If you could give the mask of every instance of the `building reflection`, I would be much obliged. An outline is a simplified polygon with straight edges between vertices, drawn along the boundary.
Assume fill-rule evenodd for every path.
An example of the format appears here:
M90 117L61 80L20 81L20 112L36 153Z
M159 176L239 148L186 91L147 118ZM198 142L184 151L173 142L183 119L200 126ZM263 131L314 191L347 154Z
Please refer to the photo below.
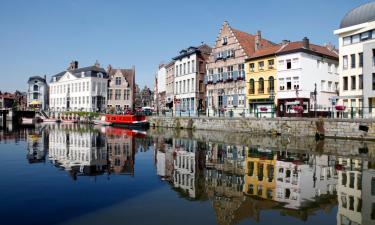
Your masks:
M49 160L55 165L69 172L69 173L75 181L78 176L94 176L102 174L108 169L107 162L107 146L105 137L98 131L87 128L77 124L60 124L58 125L50 125L49 144Z
M363 158L358 158L340 157L338 166L339 170L339 178L337 186L338 196L338 203L337 224L340 225L350 224L355 225L360 225L375 224L375 174L374 163L373 161L369 161L367 157Z
M92 176L105 175L110 176L111 174L118 175L127 175L134 176L135 155L137 150L143 151L144 145L148 142L140 139L146 138L144 133L125 129L110 127L104 127L92 128L88 126L76 124L53 124L40 128L43 130L42 135L48 134L48 138L44 143L48 148L42 147L39 141L44 138L30 138L34 142L30 142L30 146L34 146L37 149L48 149L48 159L56 166L69 172L70 176L75 180L80 176Z
M29 163L38 163L45 162L48 149L49 149L49 140L48 142L49 136L49 132L47 132L43 130L37 131L39 130L30 130L28 134L27 135L27 158Z

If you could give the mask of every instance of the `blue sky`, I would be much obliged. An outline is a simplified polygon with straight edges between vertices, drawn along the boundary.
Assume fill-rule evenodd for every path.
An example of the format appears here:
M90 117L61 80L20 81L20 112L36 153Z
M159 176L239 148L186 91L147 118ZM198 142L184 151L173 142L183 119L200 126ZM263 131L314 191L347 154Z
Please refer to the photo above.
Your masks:
M109 63L115 68L136 66L136 82L140 85L153 86L153 78L159 63L168 61L178 53L180 49L203 42L213 45L223 21L227 20L232 27L251 33L261 30L263 37L275 42L279 42L284 39L295 41L300 40L305 36L309 37L311 43L322 44L332 41L337 47L337 40L332 31L337 28L343 16L351 9L369 1L361 0L283 0L264 0L260 1L242 0L223 1L215 0L191 0L182 2L162 0L154 1L138 0L134 1L120 0L32 0L0 0L0 91L26 90L27 77L45 74L49 77L66 69L71 60L78 60L81 66L93 65L97 59L105 69Z

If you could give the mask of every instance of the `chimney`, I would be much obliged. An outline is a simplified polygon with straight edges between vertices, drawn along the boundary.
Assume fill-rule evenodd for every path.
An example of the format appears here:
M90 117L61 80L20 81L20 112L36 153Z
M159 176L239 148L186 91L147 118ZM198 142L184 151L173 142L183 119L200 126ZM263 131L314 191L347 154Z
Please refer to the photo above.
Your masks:
M285 45L291 42L289 41L291 40L287 40L286 39L282 40L282 43L280 44Z
M73 70L78 68L78 61L72 61L70 64L69 68L67 69L69 70Z
M255 51L259 50L261 47L261 31L258 30L255 37Z
M309 39L306 37L304 37L302 43L303 41L303 48L308 49L310 49Z
M335 49L333 48L335 48L331 42L328 43L324 46L329 50L331 51Z
M96 60L94 66L100 68L100 64L98 60Z

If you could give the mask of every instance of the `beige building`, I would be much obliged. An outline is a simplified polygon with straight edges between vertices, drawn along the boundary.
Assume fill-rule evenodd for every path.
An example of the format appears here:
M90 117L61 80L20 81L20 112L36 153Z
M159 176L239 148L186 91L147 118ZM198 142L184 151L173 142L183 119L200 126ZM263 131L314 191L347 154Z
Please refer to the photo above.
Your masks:
M116 111L129 110L127 109L134 110L135 94L135 68L133 65L132 69L114 69L109 65L108 72L109 76L108 97L107 107L110 108L114 107Z
M207 65L207 74L205 79L207 84L207 105L210 115L217 114L221 112L227 115L233 114L235 116L244 115L246 106L246 96L245 89L246 85L245 76L245 60L249 58L257 49L274 45L274 44L262 38L259 30L256 35L249 34L232 28L227 22L224 22L215 43Z
M175 62L173 61L172 61L166 65L166 107L170 109L173 108L174 90L174 66Z

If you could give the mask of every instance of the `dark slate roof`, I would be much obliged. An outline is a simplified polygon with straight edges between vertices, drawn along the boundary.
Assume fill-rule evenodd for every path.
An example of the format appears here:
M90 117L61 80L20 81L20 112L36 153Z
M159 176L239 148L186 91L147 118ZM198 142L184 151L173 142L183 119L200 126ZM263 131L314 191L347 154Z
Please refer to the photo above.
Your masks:
M178 60L196 53L210 54L212 49L207 44L203 44L197 47L190 46L189 48L181 50L179 55L171 59L176 60Z
M44 78L40 76L33 76L29 78L28 83L34 80L38 80L42 82L46 83L46 82L45 78Z
M56 80L58 80L67 72L69 72L77 77L80 77L82 72L86 73L85 74L85 77L95 77L98 75L96 74L100 72L105 76L103 77L108 78L108 76L107 72L103 68L95 66L91 66L87 67L79 68L73 70L69 70L63 71L53 76L52 75L51 82L55 82L53 80L56 76Z
M375 2L369 2L351 10L345 16L342 20L340 25L340 29L356 25L367 22L374 21L375 21Z

